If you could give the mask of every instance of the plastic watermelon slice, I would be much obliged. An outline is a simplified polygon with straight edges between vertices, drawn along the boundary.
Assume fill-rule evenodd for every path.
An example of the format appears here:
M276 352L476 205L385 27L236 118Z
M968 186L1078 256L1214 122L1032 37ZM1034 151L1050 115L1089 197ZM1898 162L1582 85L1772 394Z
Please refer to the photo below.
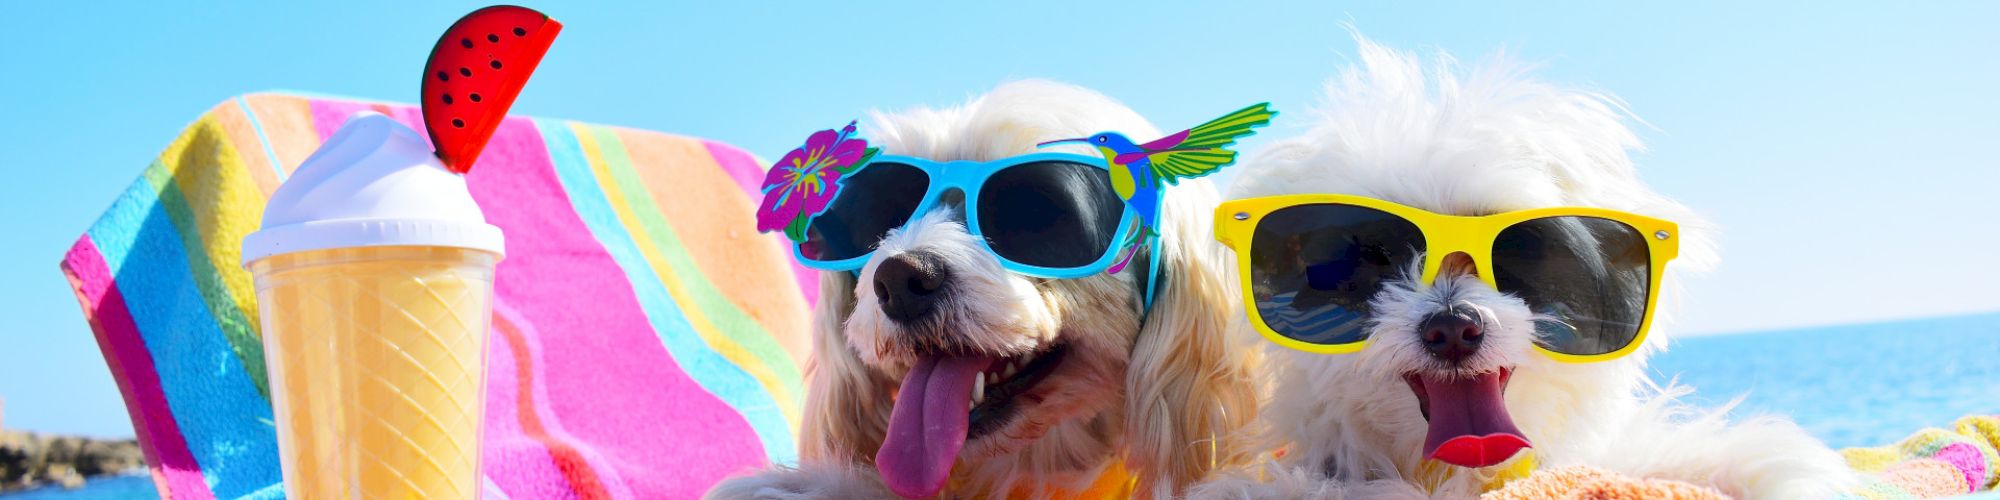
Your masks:
M421 103L425 124L440 159L450 170L463 174L470 169L561 29L561 24L538 11L518 6L493 6L477 10L460 19L445 32L431 52L423 78Z

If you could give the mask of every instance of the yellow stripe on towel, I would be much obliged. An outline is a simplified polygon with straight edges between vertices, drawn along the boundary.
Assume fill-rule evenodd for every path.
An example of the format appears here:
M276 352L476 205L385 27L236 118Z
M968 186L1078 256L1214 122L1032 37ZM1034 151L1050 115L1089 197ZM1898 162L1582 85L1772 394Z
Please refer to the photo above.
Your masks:
M252 178L236 147L229 142L230 133L209 114L186 129L145 173L146 179L160 191L160 201L177 229L188 258L189 269L202 298L261 394L269 396L251 276L240 265L240 241L260 224L265 198L262 190Z

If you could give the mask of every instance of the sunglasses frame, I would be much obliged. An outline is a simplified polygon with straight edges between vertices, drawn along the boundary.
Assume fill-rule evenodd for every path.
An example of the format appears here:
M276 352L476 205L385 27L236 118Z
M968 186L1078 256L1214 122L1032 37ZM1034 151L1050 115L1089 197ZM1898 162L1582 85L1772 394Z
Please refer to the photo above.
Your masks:
M1097 156L1053 152L1021 155L990 161L955 161L941 162L915 157L888 155L876 156L863 170L885 163L898 163L913 166L928 176L927 190L911 215L910 220L934 209L945 192L956 187L963 193L967 231L978 240L981 249L996 259L1004 269L1024 275L1053 279L1069 279L1086 277L1103 271L1109 267L1123 248L1121 236L1127 234L1137 222L1135 212L1128 206L1123 206L1116 232L1102 255L1090 264L1069 268L1046 267L1017 262L995 252L980 226L977 200L986 181L999 172L1011 167L1044 162L1062 162L1082 164L1110 172L1103 157ZM801 251L801 244L793 243L791 249L795 260L805 267L827 271L854 271L863 268L874 253L874 248L856 257L832 261L822 261L806 258ZM846 197L854 193L841 193Z
M1636 230L1647 243L1651 262L1646 303L1639 329L1630 343L1609 353L1582 355L1557 352L1536 343L1536 349L1561 362L1584 363L1616 359L1634 351L1644 344L1653 319L1665 266L1678 255L1678 226L1674 222L1616 210L1586 207L1552 207L1506 212L1482 216L1446 215L1378 199L1352 195L1328 194L1299 194L1240 199L1222 203L1215 211L1215 238L1236 252L1245 308L1252 325L1269 341L1295 350L1323 354L1355 353L1366 347L1372 337L1344 344L1315 344L1292 339L1268 327L1257 308L1252 283L1252 242L1255 230L1266 216L1283 208L1306 205L1346 205L1377 210L1400 217L1416 226L1426 245L1420 283L1432 284L1449 254L1463 253L1470 257L1482 282L1499 290L1491 268L1494 242L1503 230L1525 221L1554 217L1592 217L1621 223Z

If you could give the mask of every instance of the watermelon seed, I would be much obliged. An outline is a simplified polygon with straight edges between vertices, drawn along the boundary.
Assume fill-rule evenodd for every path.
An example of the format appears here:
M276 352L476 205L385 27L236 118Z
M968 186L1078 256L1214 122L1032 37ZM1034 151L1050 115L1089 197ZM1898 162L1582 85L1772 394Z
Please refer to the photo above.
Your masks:
M472 93L468 96L472 102L479 102L482 100L480 95L477 93Z
M525 36L526 32L527 31L520 27L513 28L513 33L518 37Z
M467 67L461 67L458 72L463 76L470 77L472 72Z
M502 68L502 63L497 60L490 61L490 65L493 69L497 70Z
M442 95L442 103L449 105L453 103L453 97L447 93Z
M468 49L473 47L473 42L468 38L461 38L461 46Z
M494 34L487 34L487 38L489 42L496 43L499 41L499 37Z
M436 75L438 79L442 82L444 81L448 81L448 73L444 71L439 71Z
M452 121L453 126L456 128L464 128L464 123L462 119L454 118Z

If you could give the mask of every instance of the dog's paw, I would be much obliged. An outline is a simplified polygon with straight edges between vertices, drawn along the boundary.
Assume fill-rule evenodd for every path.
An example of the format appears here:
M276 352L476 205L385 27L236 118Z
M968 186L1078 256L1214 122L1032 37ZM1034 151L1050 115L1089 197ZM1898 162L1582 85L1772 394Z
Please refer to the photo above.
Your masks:
M852 468L833 466L794 468L775 468L747 476L728 479L718 484L706 493L703 498L713 500L805 500L895 498L874 476Z

